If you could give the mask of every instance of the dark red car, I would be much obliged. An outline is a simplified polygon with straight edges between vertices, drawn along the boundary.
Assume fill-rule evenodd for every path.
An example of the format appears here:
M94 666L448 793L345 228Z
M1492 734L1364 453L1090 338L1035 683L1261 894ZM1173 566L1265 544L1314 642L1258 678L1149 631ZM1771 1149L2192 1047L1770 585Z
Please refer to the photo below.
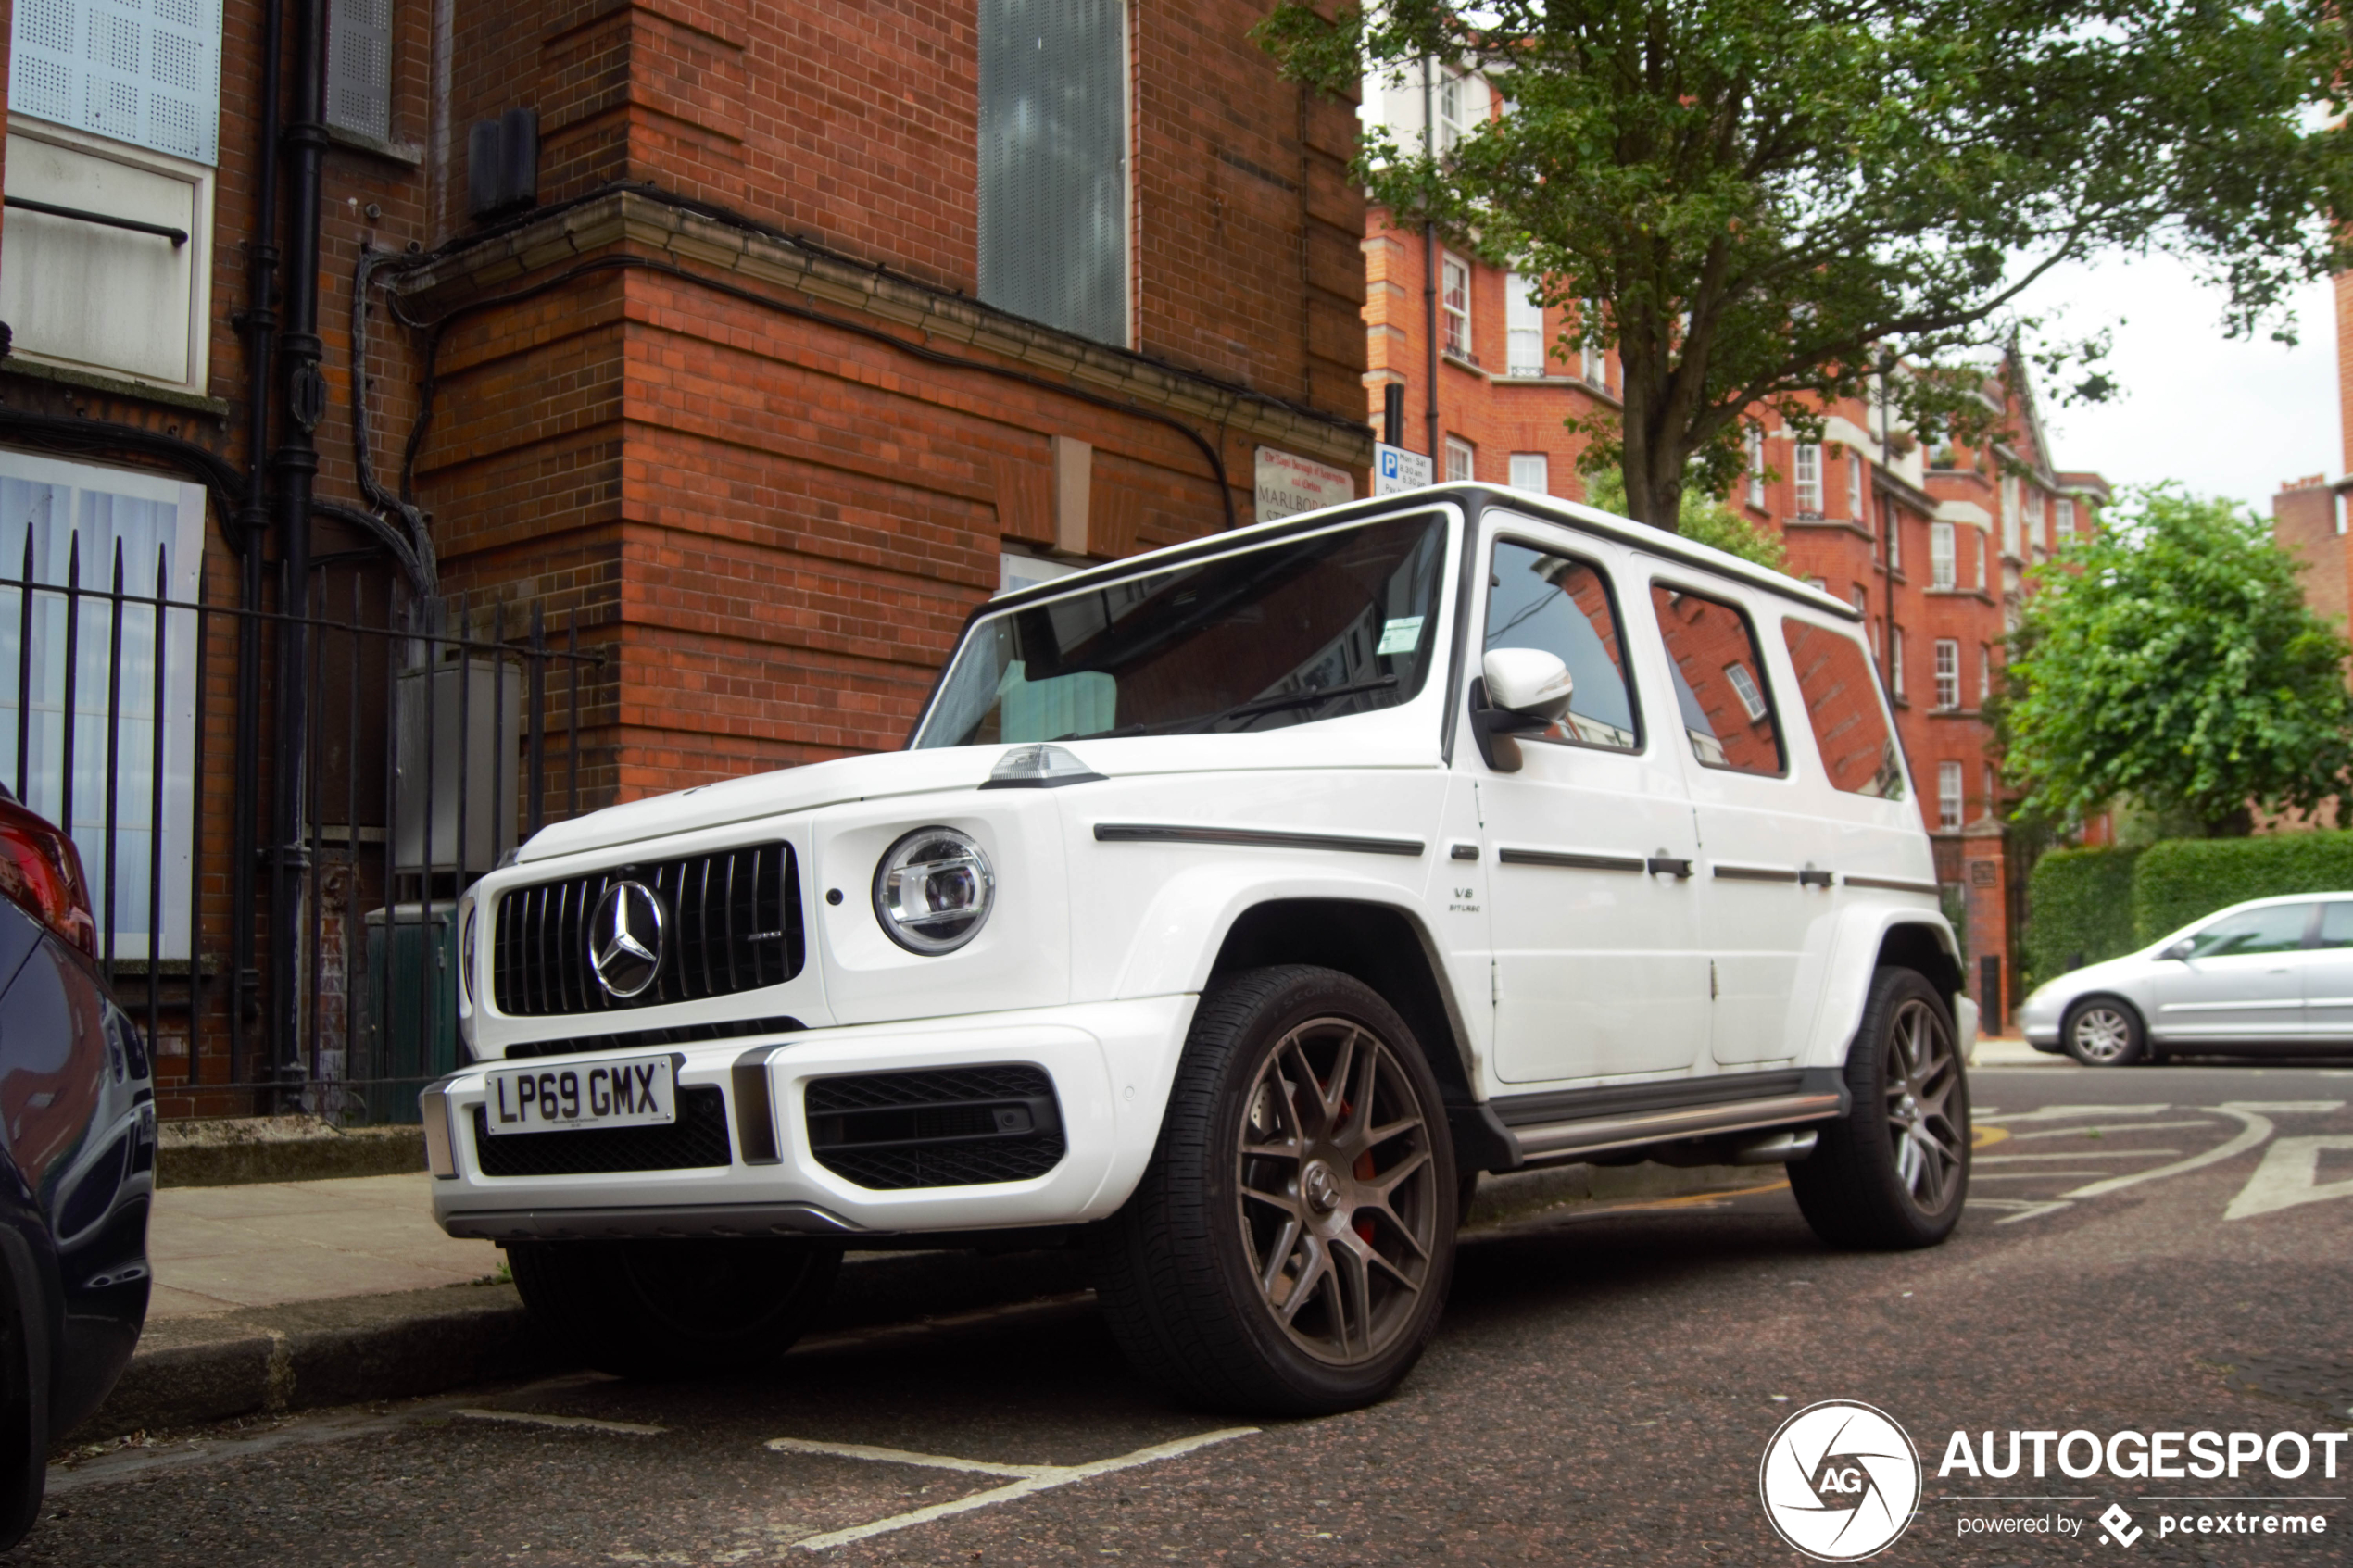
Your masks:
M109 996L97 966L95 930L80 858L70 839L0 789L0 1549L22 1538L37 1518L45 1482L45 1456L52 1442L89 1415L107 1394L132 1353L144 1323L152 1282L145 1241L154 1181L156 1121L150 1061L141 1035Z

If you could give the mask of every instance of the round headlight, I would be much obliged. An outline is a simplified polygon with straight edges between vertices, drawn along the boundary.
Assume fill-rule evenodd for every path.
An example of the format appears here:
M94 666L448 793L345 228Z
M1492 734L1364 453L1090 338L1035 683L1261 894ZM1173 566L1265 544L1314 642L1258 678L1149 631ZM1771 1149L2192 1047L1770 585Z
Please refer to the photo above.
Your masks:
M464 911L460 935L459 978L464 998L470 1006L475 999L475 966L477 955L476 934L476 906L469 903Z
M879 923L893 941L910 951L925 955L945 954L968 943L985 922L993 900L993 875L984 852L971 837L948 827L921 828L898 839L883 856L875 877L873 901Z

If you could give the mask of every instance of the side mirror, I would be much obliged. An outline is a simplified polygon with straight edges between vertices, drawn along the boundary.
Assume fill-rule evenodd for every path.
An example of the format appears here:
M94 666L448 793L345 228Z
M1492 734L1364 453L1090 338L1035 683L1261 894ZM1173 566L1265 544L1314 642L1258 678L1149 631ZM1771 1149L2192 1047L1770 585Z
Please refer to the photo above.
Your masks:
M1472 733L1490 769L1501 772L1517 771L1523 760L1513 734L1543 729L1567 711L1574 683L1564 662L1555 655L1539 649L1510 648L1489 651L1483 658L1481 678L1472 685Z
M2158 955L2162 960L2178 961L2186 960L2195 949L2194 939L2185 937L2169 946Z

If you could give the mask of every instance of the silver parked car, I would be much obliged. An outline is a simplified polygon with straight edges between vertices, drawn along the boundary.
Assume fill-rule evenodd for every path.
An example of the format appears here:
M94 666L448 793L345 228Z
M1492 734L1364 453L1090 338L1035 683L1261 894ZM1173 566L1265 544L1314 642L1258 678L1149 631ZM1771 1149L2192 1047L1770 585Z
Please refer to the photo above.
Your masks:
M2037 988L2021 1006L2020 1022L2028 1041L2041 1051L2066 1052L2088 1065L2109 1066L2149 1060L2162 1049L2208 1048L2236 1050L2275 1046L2353 1042L2353 892L2271 897L2231 906L2135 953L2070 972Z

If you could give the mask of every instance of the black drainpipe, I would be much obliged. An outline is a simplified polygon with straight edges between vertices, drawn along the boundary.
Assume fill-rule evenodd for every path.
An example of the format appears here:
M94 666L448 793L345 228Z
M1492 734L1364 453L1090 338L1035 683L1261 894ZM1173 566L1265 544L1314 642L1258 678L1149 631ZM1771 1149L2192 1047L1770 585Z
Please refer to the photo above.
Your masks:
M1438 251L1434 221L1424 221L1425 307L1427 402L1426 407L1427 437L1434 483L1443 483L1447 477L1441 449L1441 417L1439 396L1440 352L1438 332ZM1422 59L1422 85L1425 156L1434 155L1434 105L1430 58Z
M260 610L263 597L263 541L270 516L267 490L276 312L278 150L284 36L283 0L267 0L263 19L255 217L248 254L248 303L242 324L246 343L248 477L245 499L233 521L232 543L240 556L239 604L246 612ZM249 614L240 617L237 633L234 845L232 859L232 909L240 913L232 922L230 1019L233 1071L254 1071L245 1039L246 1015L258 990L252 920L259 823L258 811L260 730L259 623Z
M319 458L313 433L327 406L319 324L321 185L326 137L323 117L325 0L300 0L293 112L283 134L292 161L284 332L278 344L286 416L272 460L280 572L278 657L270 932L270 1039L274 1077L287 1085L302 1080L299 979L307 865L304 815L308 759L308 630L300 619L308 608L312 496Z

